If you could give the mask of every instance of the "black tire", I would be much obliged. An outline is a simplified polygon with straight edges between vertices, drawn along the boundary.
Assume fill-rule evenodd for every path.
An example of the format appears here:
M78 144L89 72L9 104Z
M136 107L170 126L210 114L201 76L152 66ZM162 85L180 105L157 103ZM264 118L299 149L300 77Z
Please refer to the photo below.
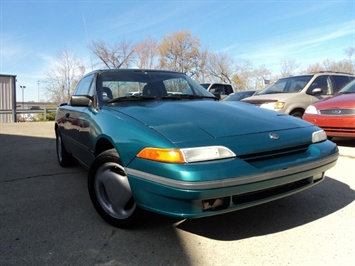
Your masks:
M141 214L141 211L134 201L129 183L121 161L115 149L111 149L100 154L94 161L90 168L88 178L88 187L91 200L98 214L109 224L120 228L129 228L135 225L138 218Z
M290 114L290 115L298 118L302 119L303 113L299 111L295 111L291 113Z
M61 135L59 131L57 129L56 134L56 148L57 158L60 165L60 166L64 167L68 167L74 165L76 161L74 157L66 151L65 147L64 147Z

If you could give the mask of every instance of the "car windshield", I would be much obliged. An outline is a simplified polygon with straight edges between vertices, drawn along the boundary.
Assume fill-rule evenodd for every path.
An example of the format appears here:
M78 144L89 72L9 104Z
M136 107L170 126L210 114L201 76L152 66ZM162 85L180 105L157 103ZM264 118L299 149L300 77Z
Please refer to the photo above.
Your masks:
M286 93L297 93L301 91L306 85L310 80L312 77L312 75L305 75L303 76L299 76L284 78L280 79L273 83L268 86L258 93L256 94L259 95L267 94Z
M137 101L177 99L192 99L211 98L215 99L215 96L207 91L196 82L184 74L175 72L146 70L120 70L116 71L103 72L98 76L97 83L98 96L100 103L110 103L124 101Z
M355 93L355 80L354 80L348 84L342 89L339 92L339 94L346 94Z

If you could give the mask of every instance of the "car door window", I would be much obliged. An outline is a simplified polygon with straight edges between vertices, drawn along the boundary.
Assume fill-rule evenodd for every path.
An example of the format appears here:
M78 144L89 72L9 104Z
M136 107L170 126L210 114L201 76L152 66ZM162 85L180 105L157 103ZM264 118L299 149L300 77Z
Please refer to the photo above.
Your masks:
M224 93L223 90L223 85L215 84L211 87L210 92L211 92L215 94L219 94L220 95Z
M312 89L321 88L322 90L321 96L322 95L330 95L332 94L332 90L331 81L329 77L330 76L325 75L323 76L321 76L317 77L311 85L310 87L310 91L314 90Z
M75 90L74 95L93 95L93 91L94 89L92 85L93 75L89 75L81 80L79 84L77 86Z

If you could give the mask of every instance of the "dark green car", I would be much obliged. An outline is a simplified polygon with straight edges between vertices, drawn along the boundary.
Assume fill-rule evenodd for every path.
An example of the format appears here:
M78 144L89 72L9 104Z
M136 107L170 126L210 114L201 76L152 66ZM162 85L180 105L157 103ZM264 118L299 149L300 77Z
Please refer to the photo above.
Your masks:
M240 102L220 102L210 93L184 74L170 71L144 70L111 70L95 71L86 75L79 83L68 103L61 104L57 110L55 127L58 159L61 166L70 166L77 161L89 169L88 180L89 193L94 206L103 219L114 226L127 227L135 223L142 209L181 218L201 217L233 211L267 202L301 191L318 183L325 178L324 172L335 165L338 155L338 147L328 140L323 130L303 120Z

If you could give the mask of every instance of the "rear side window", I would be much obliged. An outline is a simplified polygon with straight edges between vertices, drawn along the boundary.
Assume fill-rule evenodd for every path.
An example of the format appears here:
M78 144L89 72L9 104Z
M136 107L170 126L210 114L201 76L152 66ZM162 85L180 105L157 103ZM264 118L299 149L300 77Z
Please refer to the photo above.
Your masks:
M210 91L211 92L215 94L224 95L228 95L233 92L233 88L232 90L231 86L222 84L215 84L211 86Z
M225 94L228 95L232 93L233 91L232 87L228 85L226 85L224 86L225 92Z
M332 77L334 81L335 85L334 83L334 92L338 92L341 89L351 81L350 77L346 76L341 76L333 75Z

